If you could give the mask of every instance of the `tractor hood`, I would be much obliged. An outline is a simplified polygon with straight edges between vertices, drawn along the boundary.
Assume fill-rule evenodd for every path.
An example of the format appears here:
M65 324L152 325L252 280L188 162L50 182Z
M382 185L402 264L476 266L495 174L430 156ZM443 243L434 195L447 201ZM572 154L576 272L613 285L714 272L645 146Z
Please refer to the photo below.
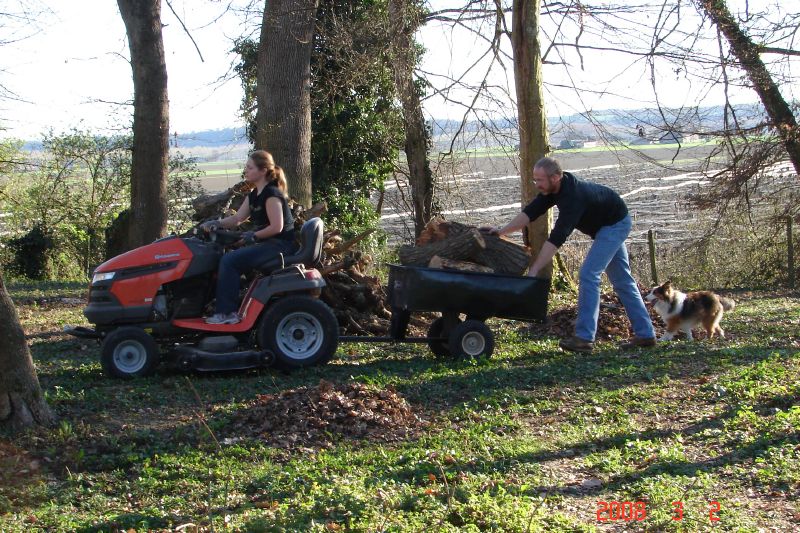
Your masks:
M148 245L140 247L117 256L99 265L95 270L95 274L143 267L165 263L172 263L191 260L193 256L192 252L181 238L173 236L158 240Z

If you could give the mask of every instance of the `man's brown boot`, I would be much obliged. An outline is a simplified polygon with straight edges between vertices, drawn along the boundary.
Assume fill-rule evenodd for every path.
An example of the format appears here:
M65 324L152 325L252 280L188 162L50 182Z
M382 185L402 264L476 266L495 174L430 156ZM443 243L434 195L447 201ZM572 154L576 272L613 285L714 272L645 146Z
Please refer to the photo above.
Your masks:
M592 352L594 346L593 342L585 340L576 336L572 336L572 337L561 339L559 343L560 348L566 350L575 352L588 353Z
M637 348L652 347L656 346L656 339L653 337L635 337L630 338L627 342L624 342L618 346L622 349L628 349Z

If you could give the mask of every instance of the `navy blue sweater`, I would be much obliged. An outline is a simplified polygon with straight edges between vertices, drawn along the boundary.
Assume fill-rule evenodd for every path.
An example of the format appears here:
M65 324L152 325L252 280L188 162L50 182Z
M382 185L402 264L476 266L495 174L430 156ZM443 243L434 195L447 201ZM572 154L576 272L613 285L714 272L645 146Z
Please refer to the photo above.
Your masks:
M554 246L559 247L563 244L575 228L593 238L601 227L613 225L623 219L628 213L627 206L619 195L609 187L580 180L568 172L563 172L559 193L545 195L539 194L522 211L533 221L555 205L559 210L559 216L548 238Z

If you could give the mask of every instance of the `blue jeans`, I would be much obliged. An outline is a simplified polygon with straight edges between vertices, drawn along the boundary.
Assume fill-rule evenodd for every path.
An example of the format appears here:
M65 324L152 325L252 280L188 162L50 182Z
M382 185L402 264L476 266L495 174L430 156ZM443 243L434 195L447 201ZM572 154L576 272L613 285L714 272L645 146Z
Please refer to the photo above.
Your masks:
M248 246L224 254L220 262L216 290L216 300L215 307L217 313L230 313L238 310L238 302L241 274L254 268L280 253L287 255L293 254L297 249L293 241L274 239L274 238Z
M599 316L601 275L605 271L613 287L625 309L636 336L646 338L655 338L655 333L650 317L631 273L625 241L632 227L630 215L613 225L602 227L598 232L580 269L578 303L578 314L575 327L575 335L583 340L594 341Z

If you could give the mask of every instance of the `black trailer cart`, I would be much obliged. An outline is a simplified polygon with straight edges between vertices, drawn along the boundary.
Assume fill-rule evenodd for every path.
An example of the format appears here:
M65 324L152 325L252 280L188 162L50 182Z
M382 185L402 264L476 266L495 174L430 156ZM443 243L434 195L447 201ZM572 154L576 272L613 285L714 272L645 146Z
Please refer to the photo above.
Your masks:
M389 337L346 336L339 337L341 342L412 342L427 343L433 353L439 356L468 357L490 356L494 348L494 336L484 321L492 317L529 321L542 321L546 318L550 279L425 268L390 264L388 291L389 302L392 314ZM431 323L426 337L407 337L406 333L412 312L439 312L443 315ZM466 319L462 321L459 315L466 315Z

